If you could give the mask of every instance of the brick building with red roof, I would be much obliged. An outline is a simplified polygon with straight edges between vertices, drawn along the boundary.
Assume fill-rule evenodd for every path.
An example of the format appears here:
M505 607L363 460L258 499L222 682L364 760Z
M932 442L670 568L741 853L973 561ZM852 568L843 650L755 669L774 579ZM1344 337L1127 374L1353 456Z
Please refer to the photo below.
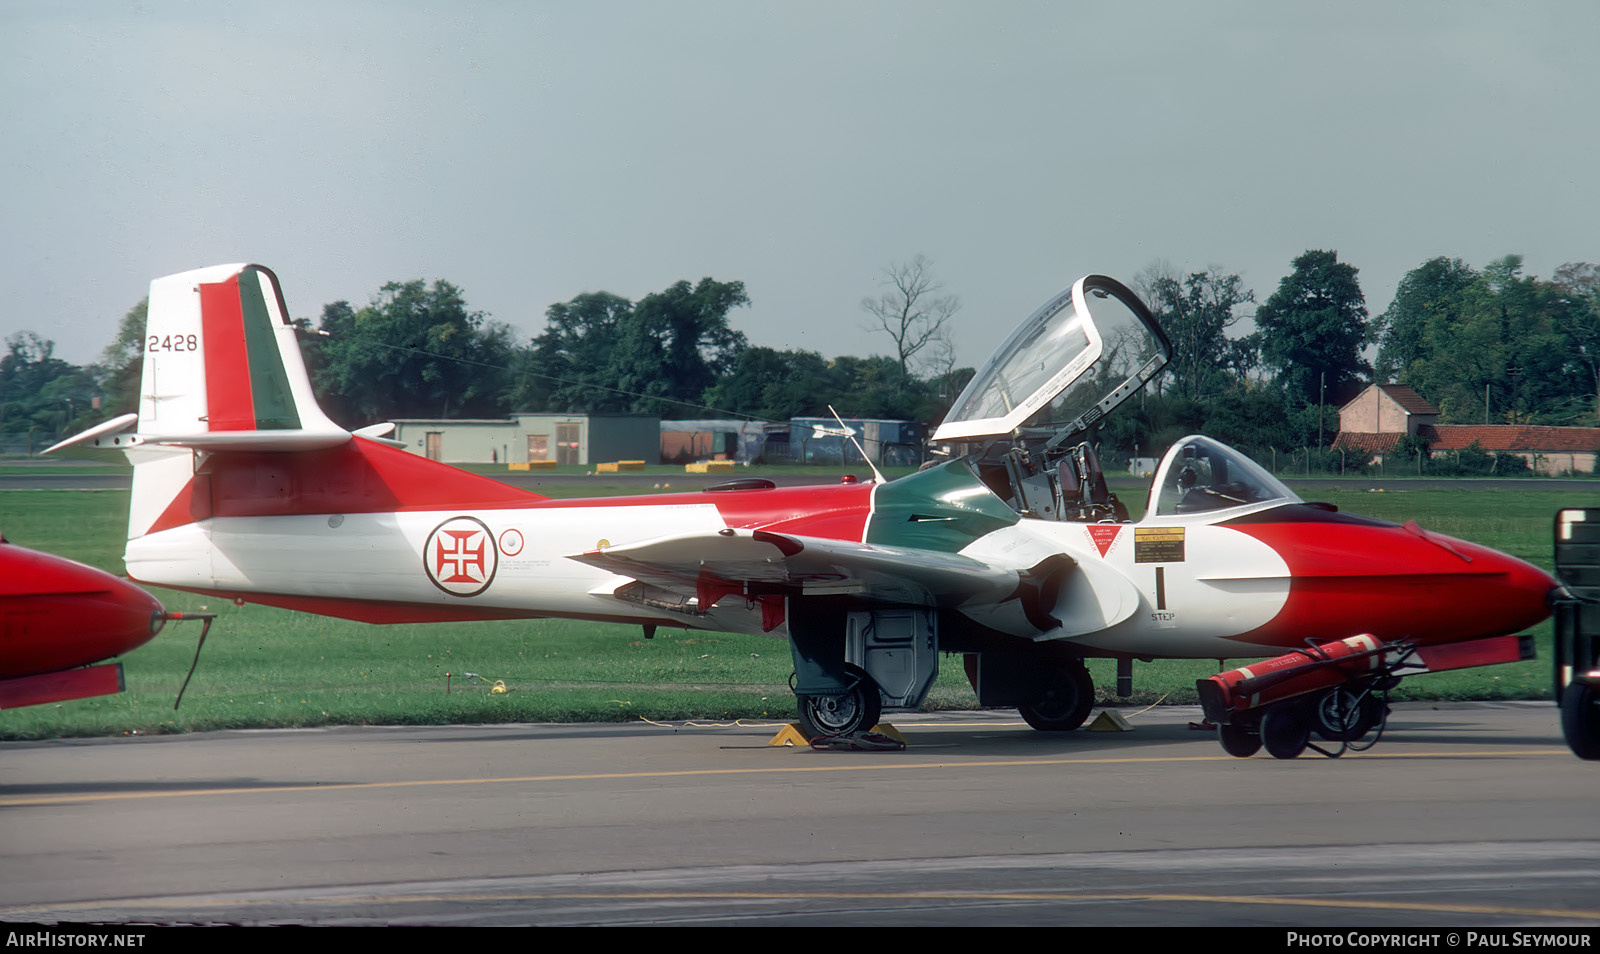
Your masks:
M1393 450L1402 437L1413 436L1427 442L1431 454L1465 450L1475 443L1482 452L1515 454L1525 459L1536 474L1593 473L1600 448L1600 428L1529 425L1446 425L1436 423L1439 410L1406 385L1380 384L1369 387L1340 410L1340 430L1332 448L1363 452L1381 457Z

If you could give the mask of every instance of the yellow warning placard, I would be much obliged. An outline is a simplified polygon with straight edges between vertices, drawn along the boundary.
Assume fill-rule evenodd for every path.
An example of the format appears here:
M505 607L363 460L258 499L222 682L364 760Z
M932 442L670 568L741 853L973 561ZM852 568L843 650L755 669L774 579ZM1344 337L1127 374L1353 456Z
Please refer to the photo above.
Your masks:
M1154 563L1183 562L1185 558L1185 527L1152 527L1150 528L1135 528L1134 541L1135 545L1134 558L1135 563Z

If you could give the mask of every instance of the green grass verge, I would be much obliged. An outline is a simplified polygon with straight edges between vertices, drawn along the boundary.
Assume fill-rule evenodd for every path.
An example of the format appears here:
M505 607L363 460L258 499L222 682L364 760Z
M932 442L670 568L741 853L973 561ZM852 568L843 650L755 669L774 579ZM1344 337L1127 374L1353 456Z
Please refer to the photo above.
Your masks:
M787 685L792 666L785 641L754 636L663 630L647 641L637 627L552 620L374 626L255 606L238 607L182 592L155 589L169 609L220 613L180 710L171 708L194 651L199 625L177 622L124 660L128 691L123 694L0 712L0 739L194 731L224 728L342 724L404 724L792 718L795 706ZM1493 546L1549 569L1553 512L1588 502L1568 492L1529 490L1507 491L1324 492L1316 495L1349 510L1397 521L1414 519L1429 529ZM120 574L128 494L124 491L0 491L0 529L11 542L61 554ZM1398 694L1410 699L1536 699L1549 697L1549 623L1537 628L1541 660L1409 679ZM1214 659L1136 664L1133 703L1193 703L1195 680L1217 671ZM928 708L966 708L977 704L955 658L946 656ZM1089 663L1104 702L1114 701L1115 663L1096 659ZM621 489L598 484L574 489L574 495Z

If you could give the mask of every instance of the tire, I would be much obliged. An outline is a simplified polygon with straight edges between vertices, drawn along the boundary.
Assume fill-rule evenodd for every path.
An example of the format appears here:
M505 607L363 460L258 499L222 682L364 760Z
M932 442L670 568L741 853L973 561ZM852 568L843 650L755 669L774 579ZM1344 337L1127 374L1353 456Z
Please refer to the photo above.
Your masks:
M1073 659L1056 663L1053 681L1042 697L1032 703L1017 707L1021 716L1034 730L1054 732L1075 730L1083 724L1094 704L1094 685L1091 675L1081 660Z
M1218 739L1223 749L1227 754L1239 758L1248 758L1257 753L1263 746L1261 737L1240 726L1227 724L1218 726Z
M846 663L844 668L847 681L854 680L854 685L844 693L823 695L797 695L798 721L803 732L810 738L847 735L870 730L878 723L881 713L881 698L875 682L862 668Z
M1267 752L1276 759L1293 759L1302 754L1309 744L1312 727L1311 715L1299 706L1291 704L1281 704L1268 708L1263 716L1260 729L1260 738Z
M1564 735L1569 746L1577 757L1586 760L1600 760L1600 688L1573 681L1564 691L1561 702L1561 722Z
M1357 694L1346 687L1338 687L1323 693L1314 700L1312 730L1323 739L1330 742L1355 742L1365 736L1378 722L1382 702L1375 696L1369 693L1356 702ZM1343 711L1336 713L1336 707Z

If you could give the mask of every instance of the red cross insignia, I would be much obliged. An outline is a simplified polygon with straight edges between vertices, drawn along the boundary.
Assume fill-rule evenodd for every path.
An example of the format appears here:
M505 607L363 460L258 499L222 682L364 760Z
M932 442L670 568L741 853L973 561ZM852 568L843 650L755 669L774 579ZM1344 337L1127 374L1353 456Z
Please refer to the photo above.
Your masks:
M431 582L445 592L458 596L475 596L486 590L493 580L498 562L498 552L490 530L476 518L460 516L446 521L434 529L428 538L423 551L424 568Z

